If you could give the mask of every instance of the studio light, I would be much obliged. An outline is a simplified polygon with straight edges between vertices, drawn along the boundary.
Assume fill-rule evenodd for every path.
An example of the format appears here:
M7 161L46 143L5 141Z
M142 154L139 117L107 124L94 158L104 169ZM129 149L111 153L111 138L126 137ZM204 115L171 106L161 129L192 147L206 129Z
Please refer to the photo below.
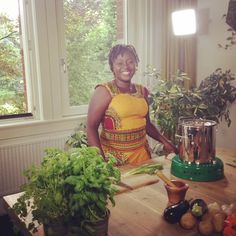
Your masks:
M172 15L172 23L174 35L184 35L195 34L196 32L196 17L195 10L193 9L184 9L186 10L181 10L173 12Z

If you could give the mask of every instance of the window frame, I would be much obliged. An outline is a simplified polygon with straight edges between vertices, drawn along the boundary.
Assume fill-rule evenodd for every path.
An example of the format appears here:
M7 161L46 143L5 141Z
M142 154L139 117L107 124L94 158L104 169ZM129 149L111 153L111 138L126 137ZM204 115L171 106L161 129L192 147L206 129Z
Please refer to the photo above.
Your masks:
M57 31L57 14L56 3L60 0L22 0L27 3L26 5L29 12L28 16L29 20L28 24L31 43L31 50L28 57L31 64L30 76L30 88L32 92L32 109L33 117L25 117L10 119L0 120L0 138L1 142L0 147L6 145L11 145L15 143L29 142L40 137L54 137L62 134L64 135L72 132L80 122L86 122L87 111L85 110L80 113L75 112L71 113L63 109L62 103L64 99L62 95L63 86L61 82L60 64L58 48L59 42ZM137 41L141 41L143 30L137 38L137 32L134 31L137 25L137 19L134 15L138 4L141 11L146 9L143 7L144 1L130 0L125 0L124 9L125 37L125 41L134 45L139 53L140 61L143 61L142 53L144 41L139 48ZM142 22L142 16L137 18Z
M31 3L27 0L18 0L19 8L19 13L21 28L21 34L19 34L21 46L23 50L23 68L22 77L25 76L25 80L26 84L25 86L27 95L26 100L27 105L28 109L25 113L15 114L9 114L1 115L0 120L1 118L0 124L5 123L13 123L17 120L22 120L19 118L24 117L34 119L37 117L36 107L37 95L35 91L35 82L36 78L33 76L35 69L35 63L34 59L35 57L33 29L32 11L32 7Z
M63 21L63 0L56 0L48 1L44 0L40 1L36 0L20 0L20 10L23 14L21 12L22 32L24 32L22 39L24 54L26 79L27 83L27 91L29 110L29 116L22 115L18 117L0 120L0 128L11 125L12 127L20 125L24 125L28 123L32 125L39 122L56 121L66 119L73 119L76 117L82 117L82 119L87 115L88 105L76 106L69 107L69 100L67 83L67 79L63 71L63 50L61 50L63 43L60 39L62 32L58 30L58 25L65 25L60 22ZM127 30L128 26L127 19L128 10L127 5L127 0L124 0L123 8L124 40L119 43L127 42ZM65 47L64 49L64 56L65 54Z
M62 100L62 112L63 116L79 115L83 115L87 114L88 108L88 104L84 105L76 106L70 106L69 103L68 75L67 72L66 51L65 39L64 34L65 30L64 26L64 22L63 17L64 19L63 6L63 0L59 0L61 1L56 1L57 20L58 32L58 37L59 55L60 73L61 89L62 87L61 94L63 99ZM124 37L122 42L120 40L120 43L125 43L127 42L127 0L123 0L124 4L123 5L123 21Z

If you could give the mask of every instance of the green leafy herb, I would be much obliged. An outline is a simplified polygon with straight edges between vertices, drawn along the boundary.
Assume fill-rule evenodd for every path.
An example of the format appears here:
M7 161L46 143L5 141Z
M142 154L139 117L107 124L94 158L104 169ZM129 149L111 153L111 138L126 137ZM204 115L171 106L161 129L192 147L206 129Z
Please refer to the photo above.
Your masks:
M75 129L74 133L69 136L69 137L66 141L65 145L65 149L67 150L71 148L77 148L85 146L88 146L88 144L86 132L86 126L82 123L80 123L78 127Z
M37 228L36 220L39 224L47 224L60 220L69 230L73 228L78 228L81 235L85 235L89 227L85 227L85 222L95 222L107 216L108 211L107 206L110 200L113 206L115 205L114 196L117 190L113 184L120 181L120 170L115 166L116 162L115 158L110 156L108 162L104 162L103 158L100 154L97 148L84 146L80 148L74 148L67 151L56 149L47 149L46 154L41 165L37 167L33 166L24 173L27 178L27 182L23 187L24 193L13 207L14 211L24 219L31 212L34 220L28 226L28 228L35 231Z

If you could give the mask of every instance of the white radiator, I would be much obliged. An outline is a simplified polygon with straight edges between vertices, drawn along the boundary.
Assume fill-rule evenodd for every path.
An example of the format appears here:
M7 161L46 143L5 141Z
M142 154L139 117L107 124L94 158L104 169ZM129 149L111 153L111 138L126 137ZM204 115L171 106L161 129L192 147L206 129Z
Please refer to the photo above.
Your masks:
M62 149L64 148L65 142L68 136L61 137L41 139L36 141L32 141L25 143L0 147L0 197L6 195L18 192L21 190L20 187L25 181L25 177L23 175L24 170L28 169L32 164L36 165L40 164L42 160L45 153L44 152L45 148L52 147L56 147Z

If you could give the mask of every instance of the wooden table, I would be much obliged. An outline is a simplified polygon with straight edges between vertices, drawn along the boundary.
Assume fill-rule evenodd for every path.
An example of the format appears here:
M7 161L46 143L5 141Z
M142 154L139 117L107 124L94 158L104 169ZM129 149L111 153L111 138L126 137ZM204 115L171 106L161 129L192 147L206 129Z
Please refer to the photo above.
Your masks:
M115 198L116 202L116 206L110 208L111 212L111 216L109 222L109 234L113 236L167 236L171 235L174 236L178 235L185 236L198 236L199 234L196 229L190 230L184 230L177 224L172 225L165 222L162 216L164 210L168 204L168 200L165 188L163 182L159 180L159 182L130 191L123 192L122 194L118 194ZM236 164L232 161L236 159L236 151L221 149L217 151L217 155L224 163L224 171L225 177L224 179L212 182L195 182L184 180L190 185L186 195L186 199L195 198L202 198L208 203L216 202L220 204L225 204L236 203L236 175L235 168L226 164L227 163ZM169 177L173 179L179 179L170 175L170 167L171 161L167 159L161 158L157 160L163 163L164 167L163 172ZM7 207L11 207L16 200L17 194L6 196L4 198ZM43 236L42 228L38 233L34 234L34 236ZM27 231L23 232L27 235Z

